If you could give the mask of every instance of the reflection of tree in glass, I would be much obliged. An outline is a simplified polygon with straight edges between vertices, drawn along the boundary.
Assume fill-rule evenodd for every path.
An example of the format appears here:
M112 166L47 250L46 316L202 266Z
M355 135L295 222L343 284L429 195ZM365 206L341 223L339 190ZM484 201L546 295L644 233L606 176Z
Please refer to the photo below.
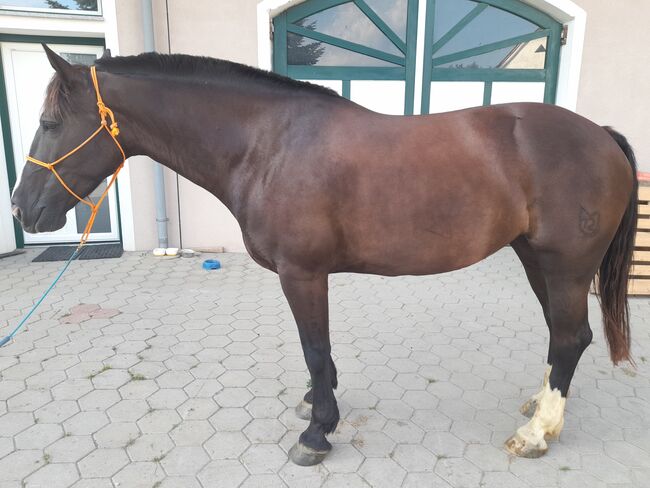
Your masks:
M80 10L97 11L97 0L74 0L77 6L76 9ZM54 9L64 9L66 10L71 8L56 0L46 0L48 7Z
M474 61L469 64L458 63L453 65L449 66L449 68L458 69L472 69L481 68L477 62L475 61Z
M289 60L289 64L296 65L315 65L323 54L325 50L320 41L314 41L304 37L296 35L287 35L287 48ZM316 30L316 22L305 25L304 19L294 23L297 25L312 31Z

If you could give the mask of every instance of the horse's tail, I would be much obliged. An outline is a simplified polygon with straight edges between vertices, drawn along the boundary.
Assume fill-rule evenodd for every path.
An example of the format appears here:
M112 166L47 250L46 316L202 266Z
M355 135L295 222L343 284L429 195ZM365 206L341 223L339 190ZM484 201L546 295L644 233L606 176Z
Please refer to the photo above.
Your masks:
M614 364L624 360L633 362L630 352L631 340L629 322L629 309L627 297L629 276L633 258L634 245L637 223L638 201L638 180L636 159L632 148L625 137L610 127L604 127L621 148L625 154L633 171L633 188L628 205L614 237L601 263L597 276L598 297L601 307L605 334L611 358Z

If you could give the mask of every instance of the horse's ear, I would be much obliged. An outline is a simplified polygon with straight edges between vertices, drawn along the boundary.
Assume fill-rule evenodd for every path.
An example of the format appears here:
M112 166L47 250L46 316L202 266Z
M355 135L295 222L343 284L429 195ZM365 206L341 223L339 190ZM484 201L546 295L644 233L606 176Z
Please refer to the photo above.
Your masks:
M105 48L103 53L100 59L108 59L112 57L111 52L109 48Z
M51 65L65 83L68 83L72 81L75 71L72 65L56 53L44 43L42 43L44 50Z

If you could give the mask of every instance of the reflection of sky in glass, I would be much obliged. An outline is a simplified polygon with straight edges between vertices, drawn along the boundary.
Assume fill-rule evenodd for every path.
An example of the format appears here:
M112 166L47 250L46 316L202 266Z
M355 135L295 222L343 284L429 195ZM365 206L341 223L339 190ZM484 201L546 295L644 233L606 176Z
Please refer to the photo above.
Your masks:
M366 0L366 2L383 21L404 41L406 40L406 33L408 8L408 0Z
M52 8L45 0L0 0L0 6L14 7L25 8L41 8L45 9ZM57 0L58 3L72 10L79 10L79 5L73 0ZM94 2L94 9L97 10L97 2Z
M438 40L456 24L477 5L475 2L466 0L437 0L435 4L436 8L434 18L434 42Z
M492 7L488 7L469 23L433 56L436 57L457 52L513 37L534 32L540 27L522 18L505 11ZM438 39L451 28L477 4L464 0L437 0L436 5L440 7L436 14L435 20L442 24L441 30L433 36Z
M492 52L455 61L436 66L442 68L493 68L516 69L544 69L545 65L545 50L537 52L539 46L546 47L546 38L542 39L538 39L521 44L500 49Z
M316 31L325 34L393 54L402 56L402 54L382 32L352 3L346 3L317 13L302 19L301 24L305 26L313 25Z
M322 54L318 59L314 66L358 66L362 67L367 66L377 67L382 66L390 66L395 67L396 65L351 51L343 49L307 38L292 33L288 33L288 45L298 45L319 44L324 50ZM288 49L287 54L287 63L290 65L297 65L305 63L301 59L298 53L294 53L292 49Z
M76 64L89 66L93 65L96 59L96 54L78 53L68 53L62 52L61 55L65 60L72 64Z

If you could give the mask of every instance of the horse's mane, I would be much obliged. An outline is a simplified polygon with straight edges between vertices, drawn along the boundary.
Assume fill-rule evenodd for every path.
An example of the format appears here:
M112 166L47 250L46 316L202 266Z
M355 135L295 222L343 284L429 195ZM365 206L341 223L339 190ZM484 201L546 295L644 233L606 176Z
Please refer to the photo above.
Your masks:
M148 75L162 77L172 77L179 76L185 78L192 77L200 81L214 79L231 80L237 83L250 81L270 84L276 86L313 91L317 93L339 96L336 92L326 87L292 79L278 74L231 61L202 56L195 56L183 54L162 54L154 52L150 52L132 56L100 58L96 62L98 70L105 70L112 73L128 75Z
M198 81L224 80L239 84L244 83L261 83L267 86L312 92L312 93L337 97L339 96L334 90L318 85L293 79L253 67L229 61L207 57L182 54L163 54L151 52L132 56L104 57L96 60L97 71L104 71L116 74L139 76L143 75L161 79L170 78L179 78ZM68 93L59 76L55 73L47 89L44 107L45 112L59 117L69 111L70 102ZM80 65L78 69L88 69Z

